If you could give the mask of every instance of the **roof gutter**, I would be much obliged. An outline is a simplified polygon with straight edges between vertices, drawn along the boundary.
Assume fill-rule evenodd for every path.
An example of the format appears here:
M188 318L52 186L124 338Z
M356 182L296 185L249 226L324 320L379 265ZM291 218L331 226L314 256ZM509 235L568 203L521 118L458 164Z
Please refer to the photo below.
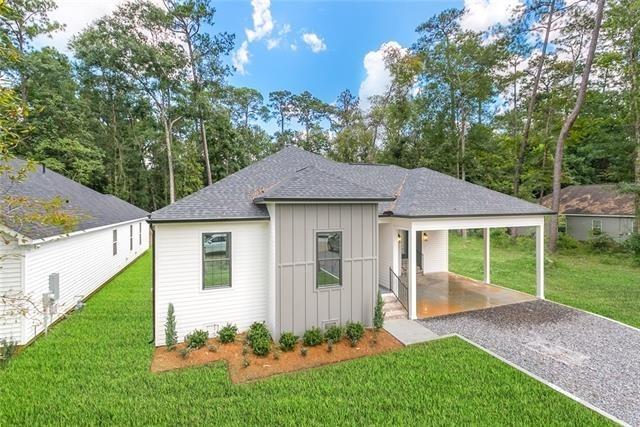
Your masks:
M544 213L496 213L474 214L460 214L426 215L422 216L416 215L417 216L409 215L396 215L388 211L386 211L379 215L379 217L385 217L406 218L410 219L433 218L451 218L482 217L500 217L523 216L543 216L554 215L558 213L552 211Z
M263 217L242 217L220 218L186 218L182 219L178 218L166 219L155 219L150 218L146 220L150 224L177 223L187 223L210 222L219 222L242 221L267 221L271 219L268 215Z
M259 204L269 202L290 202L307 203L311 202L320 203L364 203L385 202L397 200L393 197L359 198L283 198L268 197L264 198L258 198L254 199L254 203Z

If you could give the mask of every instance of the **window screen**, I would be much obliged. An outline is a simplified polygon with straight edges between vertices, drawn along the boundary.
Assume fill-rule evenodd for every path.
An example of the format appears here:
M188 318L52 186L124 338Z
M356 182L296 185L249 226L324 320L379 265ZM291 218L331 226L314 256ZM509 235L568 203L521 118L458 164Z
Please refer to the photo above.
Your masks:
M318 232L316 235L316 252L317 256L316 269L316 284L317 288L341 286L342 268L342 232Z
M231 286L231 233L204 233L203 238L203 289Z
M118 250L117 239L117 229L115 229L114 231L113 229L112 248L113 254L114 256L117 255Z

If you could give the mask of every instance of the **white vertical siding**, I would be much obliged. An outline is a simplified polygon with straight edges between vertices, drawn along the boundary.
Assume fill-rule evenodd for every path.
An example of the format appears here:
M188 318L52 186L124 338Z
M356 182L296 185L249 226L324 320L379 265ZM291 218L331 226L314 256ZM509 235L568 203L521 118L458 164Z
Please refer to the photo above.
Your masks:
M25 246L25 293L32 295L34 300L41 301L43 293L49 292L49 274L59 273L60 297L58 301L58 313L54 320L75 306L77 301L88 296L132 261L148 249L149 241L148 224L143 220L86 232L32 246ZM26 343L43 330L42 322L24 321L22 343ZM113 229L117 229L118 249L117 255L113 255ZM130 224L134 226L133 250L130 250ZM138 237L139 224L142 224L142 244L140 244Z
M448 230L435 230L426 232L429 236L427 241L422 240L423 268L423 273L440 272L444 272L448 271Z
M389 269L393 264L393 246L397 244L397 240L394 227L388 223L379 224L378 259L379 264L378 271L378 283L383 286L389 288Z
M155 224L155 345L165 345L164 327L168 304L172 302L175 308L178 337L181 342L185 335L195 329L208 329L212 335L217 328L227 323L235 323L241 331L247 329L253 321L268 321L269 233L269 222L228 221L227 222ZM202 234L211 232L231 232L231 244L232 287L202 290Z
M16 240L4 235L0 236L0 294L19 292L22 290L23 276L23 268L22 270L23 259L22 250L17 244ZM20 342L22 329L22 316L9 316L4 307L0 306L0 339L16 340Z

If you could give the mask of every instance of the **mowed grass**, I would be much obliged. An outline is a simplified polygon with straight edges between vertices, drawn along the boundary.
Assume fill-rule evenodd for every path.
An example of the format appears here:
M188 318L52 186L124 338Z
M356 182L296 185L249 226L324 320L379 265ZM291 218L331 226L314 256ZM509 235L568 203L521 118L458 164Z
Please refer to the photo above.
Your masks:
M608 317L636 327L640 327L640 269L629 255L620 253L614 254L598 254L582 246L576 249L560 250L557 255L546 255L545 270L545 295L547 299L582 309ZM520 237L514 242L507 238L491 240L491 282L500 285L535 295L535 244L532 238ZM449 258L451 271L479 280L483 280L483 239L474 235L465 239L454 233L450 233Z
M224 364L158 374L149 373L153 348L149 341L151 331L150 256L146 254L90 300L83 311L72 315L26 349L0 373L0 425L176 425L201 424L250 425L423 424L546 425L553 424L600 425L608 422L588 409L459 339L453 338L407 348L396 352L242 385L231 385Z

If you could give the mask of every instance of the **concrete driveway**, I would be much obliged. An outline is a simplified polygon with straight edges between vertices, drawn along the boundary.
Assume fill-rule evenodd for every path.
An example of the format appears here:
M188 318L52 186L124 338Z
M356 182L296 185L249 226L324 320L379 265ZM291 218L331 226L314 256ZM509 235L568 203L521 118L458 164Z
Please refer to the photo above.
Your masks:
M629 424L640 426L640 330L591 314L547 301L537 300L487 309L421 320L419 322L438 335L457 333L513 363Z

